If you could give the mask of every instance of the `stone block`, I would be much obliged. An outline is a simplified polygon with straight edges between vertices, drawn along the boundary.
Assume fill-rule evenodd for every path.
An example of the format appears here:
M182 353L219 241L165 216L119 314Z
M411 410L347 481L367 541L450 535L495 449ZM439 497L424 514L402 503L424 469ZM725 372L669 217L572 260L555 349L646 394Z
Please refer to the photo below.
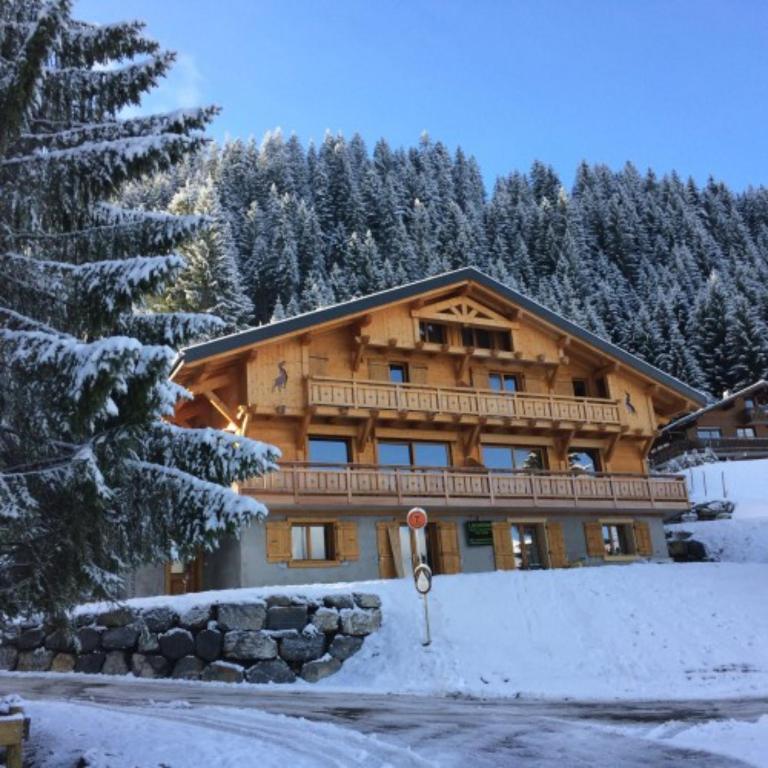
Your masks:
M314 683L337 672L341 668L342 664L339 659L326 654L322 658L304 663L301 669L301 677L309 682Z
M380 626L381 622L381 612L377 610L368 611L360 609L342 609L340 613L342 632L347 635L366 636L377 630Z
M54 656L53 652L44 648L37 648L33 650L27 650L19 652L16 667L16 671L36 672L37 671L48 671L51 665Z
M347 659L359 651L363 644L363 638L358 636L336 635L333 639L329 647L329 654L333 657L343 661Z
M112 609L101 613L97 617L97 623L110 628L125 626L135 621L137 617L136 611L128 606L117 606Z
M211 629L203 629L195 636L195 654L206 661L213 661L219 658L221 654L223 641L223 634L217 630Z
M294 683L296 678L295 674L282 658L266 661L260 661L249 668L246 672L246 678L249 683L255 683L259 684L270 683Z
M135 647L139 634L139 629L135 626L129 626L125 625L111 628L106 630L102 636L101 641L102 648L109 651L116 650L130 650Z
M230 662L220 661L211 662L203 671L201 679L205 681L211 681L231 683L241 683L244 679L244 670L242 666ZM261 662L265 664L270 662Z
M164 656L157 654L151 654L133 653L131 660L131 670L136 677L145 678L161 678L167 676L170 668L168 660Z
M76 635L79 646L80 653L89 653L100 648L102 634L106 631L104 627L87 626L78 629Z
M149 632L154 633L159 633L168 631L175 623L177 618L175 612L169 608L164 606L158 606L142 610L141 617Z
M192 630L199 630L205 628L211 619L211 606L194 606L180 613L178 622L181 627Z
M226 633L224 637L223 650L227 658L240 660L271 659L275 658L277 654L277 642L271 637L262 632L250 630L235 630Z
M365 609L381 609L381 600L378 595L370 593L353 593L353 599L355 604L359 607Z
M51 664L51 672L57 672L64 673L73 671L76 663L76 657L73 653L59 652L54 657Z
M350 594L332 594L324 597L324 606L339 609L350 609L354 607L354 600Z
M308 617L306 606L291 605L293 606L272 606L267 609L267 629L272 630L280 630L293 629L298 631L302 630L307 623Z
M284 607L292 605L292 598L288 595L278 594L266 597L266 604L268 608L273 607L279 606Z
M105 653L98 651L79 655L75 664L74 672L79 672L93 674L100 673L104 664L106 657Z
M304 635L293 638L285 638L280 641L280 656L285 660L291 662L304 662L320 658L325 653L325 637L322 633L318 632L316 634L309 636Z
M159 635L158 638L161 653L166 657L174 661L186 656L194 653L195 644L193 636L188 630L179 628L174 628L165 633Z
M101 670L102 674L113 675L127 675L129 670L126 660L126 654L121 650L114 650L107 653L104 663Z
M204 662L200 659L193 655L187 655L177 661L173 668L171 675L172 678L180 679L199 680L204 667Z
M218 604L217 609L217 620L220 626L224 631L235 630L260 630L264 628L266 617L266 605L262 602L246 604Z
M22 630L17 641L17 646L20 651L32 650L32 649L40 647L43 643L45 638L45 633L42 627L35 627Z
M140 654L154 654L159 652L160 648L159 642L157 634L149 629L146 625L142 625L137 644L137 649Z
M94 624L96 616L92 613L78 613L74 618L74 623L77 628L82 627Z
M15 669L18 658L18 650L12 646L0 646L0 670L9 671Z
M68 628L59 628L47 635L45 639L45 647L50 650L72 653L79 649L76 643L76 635Z
M311 622L319 631L326 633L337 631L339 626L339 615L337 609L322 607L316 610L312 617Z

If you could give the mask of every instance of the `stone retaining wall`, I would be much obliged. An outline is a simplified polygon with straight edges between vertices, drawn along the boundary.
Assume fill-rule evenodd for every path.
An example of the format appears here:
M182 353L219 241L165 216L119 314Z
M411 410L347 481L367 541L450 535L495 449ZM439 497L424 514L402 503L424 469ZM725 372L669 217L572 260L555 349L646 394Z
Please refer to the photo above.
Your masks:
M372 594L331 594L319 599L275 594L257 602L202 604L178 612L168 605L141 609L121 605L98 614L78 614L71 627L57 629L34 623L16 624L0 628L0 670L99 673L154 678L170 678L229 682L290 683L299 677L313 683L338 671L345 660L359 651L366 636L381 627L380 598Z

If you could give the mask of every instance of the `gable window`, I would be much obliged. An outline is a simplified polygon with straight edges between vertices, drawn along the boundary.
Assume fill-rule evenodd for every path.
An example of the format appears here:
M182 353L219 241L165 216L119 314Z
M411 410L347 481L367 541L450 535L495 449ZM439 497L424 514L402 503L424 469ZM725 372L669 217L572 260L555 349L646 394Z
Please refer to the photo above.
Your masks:
M745 438L750 439L756 437L755 429L751 427L745 427L743 428L737 428L736 432L738 438Z
M321 561L334 560L334 529L332 524L320 524L316 525L306 524L291 524L291 560L303 561L316 560Z
M745 399L744 401L744 405L745 409L750 410L754 409L754 400L752 399Z
M702 440L716 440L721 438L721 432L720 428L708 427L701 427L697 429L697 437Z
M404 363L389 363L389 381L393 383L408 383L408 366Z
M607 383L605 377L598 377L595 381L595 390L597 398L608 399L609 397Z
M351 458L349 441L343 438L309 437L308 444L308 457L310 462L321 464L346 464L350 462Z
M435 323L427 321L419 321L419 335L422 342L445 344L447 341L447 330L446 326L439 323Z
M582 398L588 397L588 385L586 379L573 379L572 382L573 393L575 397Z
M507 351L512 351L511 331L502 331L490 330L474 327L464 327L462 330L462 344L466 347L471 347L481 349L491 349Z
M511 470L541 470L546 468L545 455L543 449L538 447L520 446L492 445L484 444L482 448L483 463L488 469Z
M602 524L602 534L604 551L606 556L614 556L631 555L635 554L635 549L630 524Z
M450 467L450 452L448 443L436 442L408 441L378 441L378 457L380 465L389 466Z
M488 374L488 384L490 389L495 391L512 392L522 391L520 379L517 374L512 374L492 372Z
M579 448L569 451L568 456L570 470L593 474L601 471L601 464L599 450L588 448Z

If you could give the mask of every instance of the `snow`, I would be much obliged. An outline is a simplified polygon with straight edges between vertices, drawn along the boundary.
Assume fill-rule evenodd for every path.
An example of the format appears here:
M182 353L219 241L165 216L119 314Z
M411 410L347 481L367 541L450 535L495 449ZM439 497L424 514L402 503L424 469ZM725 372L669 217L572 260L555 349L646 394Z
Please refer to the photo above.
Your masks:
M435 577L429 601L433 645L423 647L423 606L410 579L343 584L243 589L130 600L132 606L172 605L176 611L206 602L248 602L276 592L314 597L335 592L361 591L379 593L383 602L383 624L337 674L317 684L328 690L502 696L573 697L583 699L755 696L768 694L768 603L764 596L768 565L724 563L648 564L531 572L502 572ZM107 606L82 606L87 613Z
M714 499L728 499L736 504L735 516L740 519L751 518L768 518L768 458L751 460L718 462L711 463L687 469L682 472L687 478L688 486L692 502L697 503Z

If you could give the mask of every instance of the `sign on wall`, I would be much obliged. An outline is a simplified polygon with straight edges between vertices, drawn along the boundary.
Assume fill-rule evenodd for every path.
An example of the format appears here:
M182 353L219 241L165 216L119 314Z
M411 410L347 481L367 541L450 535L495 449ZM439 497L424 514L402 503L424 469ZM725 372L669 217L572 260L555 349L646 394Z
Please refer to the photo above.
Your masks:
M465 526L466 540L468 546L487 546L493 543L491 521L466 521Z

